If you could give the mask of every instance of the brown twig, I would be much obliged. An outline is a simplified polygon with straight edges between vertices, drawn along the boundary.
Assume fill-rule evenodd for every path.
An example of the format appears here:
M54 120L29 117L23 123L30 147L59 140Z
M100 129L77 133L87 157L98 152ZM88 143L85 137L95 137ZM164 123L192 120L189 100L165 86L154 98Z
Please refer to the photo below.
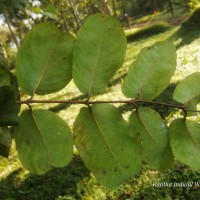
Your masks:
M4 15L6 23L7 23L10 33L17 48L18 51L19 49L19 45L16 37L11 27L10 21L8 15L7 16L7 11L4 11L3 15Z
M36 103L51 104L59 103L66 104L80 104L85 105L100 104L111 103L116 104L120 104L124 103L129 104L133 104L134 106L140 103L147 103L153 105L158 105L162 106L175 108L180 109L187 112L189 111L192 112L200 112L200 111L196 110L187 110L183 104L173 104L160 102L144 100L140 99L133 99L115 100L108 100L102 101L104 100L98 100L94 101L90 100L86 99L88 100L42 100L30 99L26 99L28 100L20 101L15 102L18 104L38 104Z

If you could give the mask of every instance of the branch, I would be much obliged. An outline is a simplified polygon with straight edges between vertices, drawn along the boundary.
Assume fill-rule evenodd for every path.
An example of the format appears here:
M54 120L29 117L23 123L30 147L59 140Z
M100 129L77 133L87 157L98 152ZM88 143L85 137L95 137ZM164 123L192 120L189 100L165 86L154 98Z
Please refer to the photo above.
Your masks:
M17 41L17 39L11 27L11 26L7 13L7 11L4 11L3 15L4 15L6 23L7 23L8 27L14 42L17 48L18 51L19 49L19 45Z
M185 108L183 104L174 104L159 102L151 101L139 99L138 101L137 99L133 102L138 103L145 103L157 105L162 105L163 106L176 108L180 109L185 110Z
M95 104L112 103L133 103L133 100L124 100L110 101L112 100L104 101L98 101L82 100L41 100L27 99L29 100L22 101L18 101L15 103L20 104L27 104L42 103L46 103L47 104L52 103L56 103L73 104Z
M185 112L196 112L196 113L200 112L200 110L198 110L186 109L184 104L177 104L165 103L161 102L151 101L140 99L133 99L115 100L96 100L98 101L86 100L36 100L31 98L23 101L16 101L17 104L25 104L29 105L30 104L40 104L38 103L47 104L56 104L60 103L65 104L74 104L85 105L100 104L110 103L117 104L124 104L122 103L129 104L133 104L134 106L140 103L145 103L154 105L158 105L168 107L180 109L184 111Z
M26 105L33 104L39 104L37 103L50 104L58 103L67 104L80 104L84 105L101 104L109 103L118 104L124 103L128 104L132 104L136 105L140 103L146 103L154 105L158 105L162 106L175 108L183 110L185 112L189 112L187 111L194 112L200 112L200 111L196 110L187 110L183 104L173 104L160 102L144 100L140 99L133 99L115 100L104 100L106 101L100 100L95 101L89 100L39 100L31 99L32 98L22 101L16 101L17 104L28 104Z

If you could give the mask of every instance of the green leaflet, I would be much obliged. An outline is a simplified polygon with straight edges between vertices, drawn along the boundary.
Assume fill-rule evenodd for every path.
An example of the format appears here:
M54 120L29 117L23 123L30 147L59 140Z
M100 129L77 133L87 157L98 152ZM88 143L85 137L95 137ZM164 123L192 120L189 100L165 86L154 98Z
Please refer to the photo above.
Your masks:
M136 61L132 63L129 69L128 74L123 83L122 88L123 93L128 97L133 98L141 98L147 100L152 100L159 96L163 90L167 87L173 74L174 74L176 67L176 51L175 47L172 42L168 41L162 41L164 42L159 42L150 47L142 49L138 56Z
M177 159L178 160L183 163L187 165L196 169L200 169L200 138L199 136L200 124L196 122L188 120L180 119L175 119L170 125L169 131L170 133L170 141L173 153Z
M2 86L4 87L0 87L0 126L14 126L18 124L18 114L19 108L16 103L15 96L15 92L16 92L14 87L12 86Z
M16 65L16 72L19 85L23 92L29 95L33 95L35 93L41 95L52 93L60 90L65 87L72 77L72 52L75 41L74 37L68 33L61 33L54 25L46 23L42 23L37 25L26 35L18 53Z
M49 111L39 109L31 111L27 110L22 113L20 117L19 124L15 133L16 147L20 159L24 167L34 173L41 174L48 172L51 168L56 167L63 167L67 165L70 161L72 157L73 143L73 138L70 130L67 124L55 114Z
M164 120L162 120L159 114L155 111L150 108L140 108L139 107L138 112L134 112L130 115L129 122L133 138L138 140L140 141L142 156L145 162L147 162L153 169L162 171L168 169L173 163L173 155L170 147L169 142L168 128Z
M11 146L12 138L11 140L11 135L9 129L6 127L0 127L0 156L7 157L8 157Z
M186 107L187 109L196 110L197 106L197 105L200 101L200 86L199 88L200 80L200 72L196 72L188 76L177 85L173 94L174 101L175 100L183 104L186 104ZM193 114L195 114L194 112Z
M90 109L85 107L81 109L75 121L73 129L74 130L75 144L85 164L94 174L99 182L103 185L107 187L112 187L117 186L122 183L131 176L138 174L141 168L141 159L139 147L137 143L132 140L129 134L129 129L128 125L124 120L119 110L113 106L106 104L93 105Z
M101 14L97 14L87 18L85 22L79 31L77 36L77 40L74 48L73 59L73 79L75 83L79 90L83 93L96 94L103 91L106 87L109 81L113 76L116 71L122 66L124 60L126 49L126 39L122 28L119 22L114 17L108 16Z

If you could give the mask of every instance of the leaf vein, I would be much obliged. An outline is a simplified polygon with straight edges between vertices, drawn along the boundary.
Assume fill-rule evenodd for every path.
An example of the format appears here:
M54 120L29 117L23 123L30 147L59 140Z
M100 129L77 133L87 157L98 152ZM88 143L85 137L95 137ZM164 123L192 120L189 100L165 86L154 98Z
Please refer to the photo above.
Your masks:
M32 96L34 95L40 84L47 70L48 66L49 63L52 56L53 51L54 53L54 48L51 49L51 52L50 52L45 64L44 69L37 83L36 84L36 85L33 91ZM59 41L59 37L57 37L53 45L51 46L54 47L55 47L58 41Z
M108 148L118 167L120 172L124 179L125 179L125 174L124 176L123 171L116 157L115 156L114 151L113 153L112 149L106 139L106 137L105 137L103 132L96 119L92 111L91 112L91 113L94 119L94 121L100 132L104 141L106 144L106 145Z
M157 143L155 139L148 129L145 125L145 124L141 118L138 112L138 117L142 124L144 128L152 140L155 145L159 151L160 153L161 151L161 149L160 149L158 144Z
M102 41L103 37L104 29L105 24L103 24L100 38L99 42L98 47L96 58L94 65L94 66L91 77L89 86L88 95L90 98L92 87L93 82L97 67L98 60L100 52Z
M48 160L49 165L52 166L52 161L51 163L50 155L48 151L47 144L46 146L45 140L41 132L42 132L37 122L37 121L34 116L33 113L30 112L30 114L32 118L34 123L35 123L36 127L38 130L42 139L44 145L47 152L47 155L49 159Z

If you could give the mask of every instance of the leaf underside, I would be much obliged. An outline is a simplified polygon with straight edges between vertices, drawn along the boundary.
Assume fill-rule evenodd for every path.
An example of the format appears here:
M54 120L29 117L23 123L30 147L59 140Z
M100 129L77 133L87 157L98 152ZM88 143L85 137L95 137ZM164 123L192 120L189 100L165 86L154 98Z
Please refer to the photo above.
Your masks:
M200 169L200 138L199 136L200 124L196 122L189 120L179 119L175 119L170 125L169 131L170 133L170 140L171 146L173 153L177 159L178 160L183 163L191 167L196 169Z
M197 104L200 103L200 87L197 86L200 84L200 72L196 72L188 76L177 85L174 91L173 95L173 99L180 103L185 104L185 108L191 110L196 110L197 108ZM193 112L189 112L190 115L194 115L198 113Z
M72 78L72 52L75 41L74 37L68 33L61 33L54 25L47 23L42 23L35 26L25 37L22 44L21 44L16 63L16 72L19 85L23 92L29 95L40 94L38 95L43 95L59 91L67 85Z
M101 14L97 14L87 18L85 22L79 31L77 35L77 40L74 48L73 57L73 79L76 85L81 92L85 94L87 93L95 95L100 92L104 91L108 83L115 73L123 64L126 50L126 39L122 28L120 24L114 17L108 16Z
M170 147L169 142L168 128L165 122L161 118L159 114L155 111L150 108L140 108L139 107L138 112L133 112L130 116L129 121L131 132L133 139L137 139L139 141L143 158L143 160L153 168L153 169L163 171L163 170L167 170L173 163L173 155Z
M117 186L122 183L128 178L135 175L140 171L141 167L141 159L140 152L138 144L133 141L129 135L129 131L128 124L124 120L119 110L113 106L107 104L102 105L93 105L90 109L85 107L81 109L75 121L73 129L74 134L75 138L75 144L79 151L80 155L88 169L92 171L96 177L99 182L103 185L107 187L112 187Z
M172 42L168 41L162 41L164 42L159 42L150 47L147 47L141 50L135 62L133 62L128 71L127 77L126 77L122 86L122 90L124 94L128 97L133 98L141 98L147 100L152 100L159 96L164 89L168 86L171 78L175 71L176 67L176 51L175 47Z
M19 125L17 128L15 135L16 144L16 148L18 152L19 158L25 168L34 173L39 174L43 174L47 172L54 167L63 167L67 165L70 161L72 157L73 142L73 138L70 130L67 124L55 114L49 111L39 109L31 111L27 110L22 113L20 117Z

